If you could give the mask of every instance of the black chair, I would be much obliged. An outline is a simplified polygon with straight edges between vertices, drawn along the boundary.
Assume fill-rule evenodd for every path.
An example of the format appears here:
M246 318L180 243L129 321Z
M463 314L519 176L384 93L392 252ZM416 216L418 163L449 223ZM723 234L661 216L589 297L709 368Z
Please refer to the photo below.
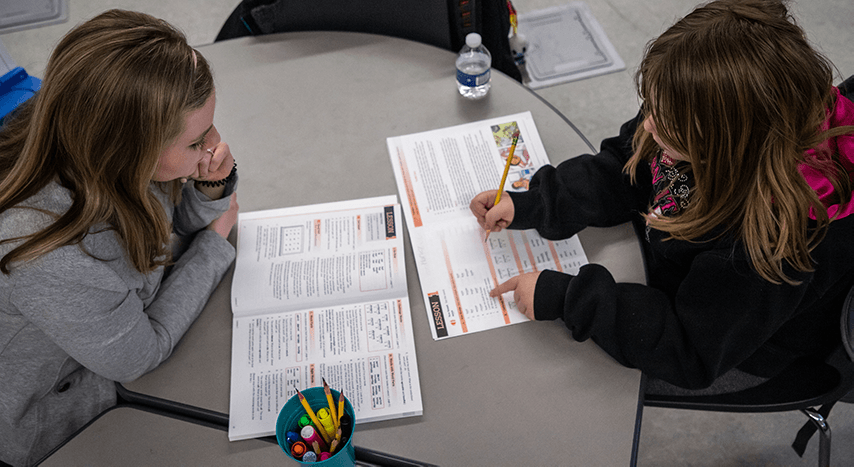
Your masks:
M838 346L824 362L804 361L795 363L781 373L758 386L736 392L702 396L680 396L645 394L643 406L709 411L751 413L794 411L799 410L809 417L809 421L799 432L792 446L801 457L813 432L820 431L819 457L819 466L828 466L830 459L831 433L827 417L833 405L854 389L854 286L848 293L842 309L840 330L842 338Z
M494 68L521 82L523 78L512 57L508 38L510 19L506 0L311 0L242 0L228 18L214 41L280 32L305 31L342 31L370 33L404 38L432 45L455 52L459 51L465 43L465 36L471 32L478 32L483 37L483 43L491 53Z

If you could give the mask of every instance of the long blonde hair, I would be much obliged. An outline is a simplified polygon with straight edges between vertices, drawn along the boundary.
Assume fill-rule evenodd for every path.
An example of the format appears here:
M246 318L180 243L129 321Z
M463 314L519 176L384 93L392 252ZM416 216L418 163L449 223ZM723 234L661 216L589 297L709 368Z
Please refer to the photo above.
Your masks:
M676 151L687 156L695 183L688 208L673 217L646 216L650 226L680 240L699 241L728 233L743 241L756 271L771 283L797 283L784 273L784 262L798 271L812 271L811 250L821 240L831 220L818 197L799 170L801 163L818 168L834 185L838 205L851 200L851 182L834 154L820 153L820 157L808 160L804 153L831 137L854 131L854 126L819 131L834 103L832 64L810 46L801 28L797 26L780 0L719 0L699 7L649 44L635 78L642 100L644 117L652 116L660 139ZM640 124L634 138L635 153L624 168L634 180L642 162L649 162L660 150L650 134ZM816 216L815 228L810 228L810 207Z
M21 203L53 181L57 181L71 192L72 206L45 229L22 238L3 239L1 243L25 240L0 259L0 271L9 274L12 263L29 261L62 246L77 244L96 226L112 229L125 248L131 262L138 271L147 273L171 260L168 247L171 230L167 217L150 186L161 152L183 131L184 117L188 112L202 107L213 92L213 80L206 60L188 45L183 34L165 22L145 14L112 9L74 28L60 42L50 58L41 88L35 96L22 106L0 132L0 214ZM177 181L160 186L176 201L180 191Z

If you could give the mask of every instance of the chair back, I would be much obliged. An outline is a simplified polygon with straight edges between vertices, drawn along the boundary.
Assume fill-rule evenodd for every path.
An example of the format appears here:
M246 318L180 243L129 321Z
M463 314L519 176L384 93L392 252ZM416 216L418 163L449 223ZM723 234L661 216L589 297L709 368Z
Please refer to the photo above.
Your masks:
M849 291L844 303L840 321L840 328L843 346L850 359L854 362L854 286Z
M451 49L451 26L449 22L448 6L445 0L420 0L416 1L384 0L359 1L345 0L317 0L308 2L301 0L280 0L253 6L259 2L243 1L248 4L247 15L254 21L256 28L255 34L269 34L278 32L331 30L338 31L365 32L406 38L446 49Z
M757 386L730 393L707 395L670 395L644 394L644 406L727 412L779 412L833 404L854 390L854 285L845 298L840 317L841 341L824 361L804 360L795 362L773 378Z
M476 32L481 34L484 44L492 54L494 68L521 82L522 78L511 54L508 36L510 25L510 14L505 0L314 0L242 0L226 21L215 40L219 41L243 36L300 31L339 31L362 32L403 38L432 45L454 52L461 50L467 33Z

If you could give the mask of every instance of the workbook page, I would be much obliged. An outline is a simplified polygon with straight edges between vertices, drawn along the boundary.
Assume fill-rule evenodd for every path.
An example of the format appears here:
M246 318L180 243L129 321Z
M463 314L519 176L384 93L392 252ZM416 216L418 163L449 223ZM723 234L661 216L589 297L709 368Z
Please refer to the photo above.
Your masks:
M549 162L529 111L509 116L411 135L389 138L387 142L409 232L418 227L470 216L469 203L476 194L484 191L498 189L515 132L519 130L519 137L510 164L510 169L505 185L505 191L525 191L535 170Z
M414 254L434 339L441 339L527 321L527 317L519 312L511 292L497 298L490 297L489 292L501 283L522 273L540 271L547 269L574 274L588 262L577 236L562 241L551 241L544 239L533 230L518 231L506 230L491 233L487 240L483 241L483 231L473 217L469 220L420 229L411 233Z
M342 391L354 407L357 424L387 419L422 415L420 386L408 297L386 300L255 316L237 317L233 322L231 387L229 427L229 440L237 440L274 434L277 415L286 402L298 389L320 386L324 378L329 385Z
M480 192L498 189L509 158L509 167L503 191L526 191L535 171L549 162L530 112L526 112L467 124L388 139L388 147L409 231L427 313L434 339L441 339L527 321L526 317L518 311L511 292L495 299L488 293L501 283L516 275L548 269L574 274L588 262L577 236L559 241L547 241L534 230L493 232L484 241L485 233L469 210L470 200ZM518 131L518 139L515 148L512 141Z
M279 209L239 214L237 253L232 290L232 310L238 316L316 306L328 306L360 300L391 298L406 294L403 240L396 228L396 221L400 216L400 207L393 196L355 203L347 202L321 206Z

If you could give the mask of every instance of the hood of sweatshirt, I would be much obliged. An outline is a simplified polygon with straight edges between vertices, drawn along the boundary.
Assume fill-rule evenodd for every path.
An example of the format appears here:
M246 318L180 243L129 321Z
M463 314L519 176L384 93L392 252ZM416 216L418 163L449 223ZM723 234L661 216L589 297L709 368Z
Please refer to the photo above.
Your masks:
M854 202L849 201L846 205L832 204L834 197L834 189L830 180L816 169L802 164L800 170L808 183L818 195L830 218L843 218L854 213ZM842 167L847 173L850 180L854 181L854 132L828 139L817 149L807 151L807 157L817 157L821 154L837 154ZM836 102L833 109L828 109L828 118L822 126L821 131L842 126L854 125L854 103L840 94L838 89L834 87L836 95ZM811 207L810 217L815 219L814 211Z

